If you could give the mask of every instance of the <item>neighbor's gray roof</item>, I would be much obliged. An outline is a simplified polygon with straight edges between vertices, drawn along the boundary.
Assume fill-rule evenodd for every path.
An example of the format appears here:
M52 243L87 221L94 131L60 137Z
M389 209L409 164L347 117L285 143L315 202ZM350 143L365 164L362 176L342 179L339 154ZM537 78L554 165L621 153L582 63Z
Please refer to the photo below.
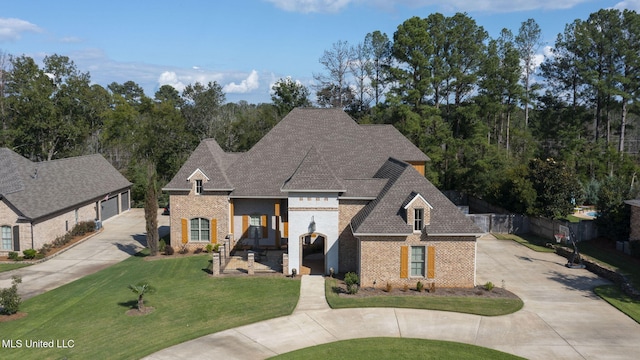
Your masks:
M0 193L24 218L35 219L66 209L96 200L106 195L130 187L131 183L121 174L101 155L92 155L41 162L33 162L4 147L0 152Z
M407 223L406 214L403 208L407 198L412 198L419 194L428 201L433 208L431 212L430 221L425 227L427 234L432 235L476 235L483 232L469 219L434 186L411 166L404 162L391 158L382 166L374 177L388 180L377 198L365 206L352 220L351 224L354 234L387 234L408 235L413 232L412 226Z

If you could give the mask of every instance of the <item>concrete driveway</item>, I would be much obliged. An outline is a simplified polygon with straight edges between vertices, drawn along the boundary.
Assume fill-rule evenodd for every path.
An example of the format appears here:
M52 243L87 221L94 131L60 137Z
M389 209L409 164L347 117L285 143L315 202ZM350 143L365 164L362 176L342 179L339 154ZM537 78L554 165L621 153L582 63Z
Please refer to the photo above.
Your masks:
M525 304L524 308L515 314L493 317L424 310L380 308L330 310L322 295L323 277L303 276L300 301L292 315L269 320L209 335L171 347L150 355L147 359L193 359L214 357L228 359L261 359L302 348L347 339L370 337L398 337L449 340L487 347L532 359L635 359L640 353L640 325L593 294L592 287L609 283L585 270L565 268L565 259L551 253L536 253L514 242L497 240L489 235L478 241L477 272L477 284L490 281L500 287L504 279L505 288L521 296Z
M18 287L20 295L24 300L71 282L87 275L98 271L125 259L143 248L146 243L146 235L144 213L143 209L133 209L118 216L104 222L104 230L90 238L58 255L38 264L8 272L0 272L0 288L5 288L11 286L11 276L16 275L22 276L22 282ZM169 217L159 215L158 220L161 233L168 232Z

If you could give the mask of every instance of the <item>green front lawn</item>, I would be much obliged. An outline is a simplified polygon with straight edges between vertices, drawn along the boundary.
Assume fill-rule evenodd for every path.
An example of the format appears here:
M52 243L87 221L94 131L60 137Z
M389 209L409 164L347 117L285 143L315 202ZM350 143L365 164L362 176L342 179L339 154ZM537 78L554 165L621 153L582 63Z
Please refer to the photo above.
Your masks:
M367 360L372 359L457 359L487 359L491 360L508 359L523 359L514 355L486 348L460 343L444 341L402 338L366 338L340 341L298 350L270 358L274 360L303 359L307 360L342 359L356 360L361 359Z
M23 341L23 349L0 348L0 359L21 359L66 358L85 359L110 358L114 359L139 358L162 349L200 336L243 325L290 314L298 302L300 282L289 278L277 277L253 277L211 278L205 270L210 262L208 255L146 261L141 257L133 257L97 273L25 301L20 310L29 314L24 318L0 324L3 340ZM147 305L156 308L153 313L143 316L127 316L125 312L135 305L136 295L126 287L130 284L136 284L144 279L156 288L156 292L145 297ZM74 348L41 349L25 348L26 340L73 340Z
M0 272L4 272L13 270L32 265L33 264L28 263L16 262L14 263L4 263L0 264Z
M446 296L440 297L435 296L431 297L415 296L379 296L363 297L359 298L346 296L339 296L333 289L337 284L335 279L327 279L325 282L325 293L327 301L331 308L389 307L447 311L465 313L487 316L493 316L504 315L516 312L522 308L524 304L520 299L507 298L453 297Z
M625 294L615 285L604 286L596 287L594 290L596 294L637 322L640 323L640 300L633 299Z

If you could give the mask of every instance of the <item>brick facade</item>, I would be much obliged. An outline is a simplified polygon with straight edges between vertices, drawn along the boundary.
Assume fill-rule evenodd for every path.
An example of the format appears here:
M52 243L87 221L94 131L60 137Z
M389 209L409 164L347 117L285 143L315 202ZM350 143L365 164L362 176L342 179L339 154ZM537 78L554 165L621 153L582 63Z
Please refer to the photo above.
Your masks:
M50 243L58 237L65 234L72 229L78 222L89 221L94 221L96 217L96 203L93 202L68 211L37 220L32 223L28 222L19 222L17 214L1 200L0 202L0 226L4 225L13 227L18 225L19 229L20 247L17 251L21 253L23 250L32 248L38 250L46 243ZM9 252L0 250L0 254L6 254Z
M475 237L457 238L446 237L434 238L416 234L406 238L398 237L383 238L379 237L361 237L361 263L360 276L361 286L368 287L374 286L383 288L388 283L397 288L407 285L414 288L418 280L426 284L434 282L436 287L456 287L467 288L475 286L475 260L476 244ZM407 278L400 278L400 259L402 246L433 246L435 250L435 278L419 277L410 276ZM425 263L429 260L425 259Z
M217 228L213 229L211 225L210 231L216 231L218 243L223 243L224 238L229 234L229 195L225 192L206 192L197 196L193 190L186 194L170 194L170 201L171 207L170 222L171 226L170 233L170 245L178 250L182 245L182 219L204 218L209 220L216 219ZM210 242L188 242L187 247L191 249L203 248Z
M358 247L357 240L353 235L350 224L352 218L369 202L365 200L340 200L339 207L339 238L338 242L339 248L339 268L342 273L351 272L356 272L358 269Z

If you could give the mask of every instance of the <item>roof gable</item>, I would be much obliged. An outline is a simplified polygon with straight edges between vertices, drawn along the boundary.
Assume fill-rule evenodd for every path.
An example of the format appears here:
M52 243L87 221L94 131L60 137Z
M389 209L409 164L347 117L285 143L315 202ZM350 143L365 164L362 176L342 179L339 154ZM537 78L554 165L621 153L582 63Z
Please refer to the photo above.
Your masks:
M285 181L282 187L282 191L299 191L336 192L344 192L345 188L340 181L334 174L332 170L313 145L309 150L292 176Z
M208 181L211 179L199 168L197 168L188 178L187 176L187 181L191 181L191 177L192 178L197 175L201 175L201 177L203 177Z
M408 209L415 204L413 203L421 204L421 203L427 206L428 208L433 209L433 208L429 203L422 195L418 193L412 192L407 199L406 203L407 204L403 207L405 210Z
M163 189L167 191L187 191L191 190L192 186L190 182L191 177L199 171L209 180L203 185L203 190L216 191L214 190L229 191L233 190L233 186L226 173L226 166L229 166L229 158L236 158L239 154L226 154L214 139L204 139L198 146L179 170L173 178Z

